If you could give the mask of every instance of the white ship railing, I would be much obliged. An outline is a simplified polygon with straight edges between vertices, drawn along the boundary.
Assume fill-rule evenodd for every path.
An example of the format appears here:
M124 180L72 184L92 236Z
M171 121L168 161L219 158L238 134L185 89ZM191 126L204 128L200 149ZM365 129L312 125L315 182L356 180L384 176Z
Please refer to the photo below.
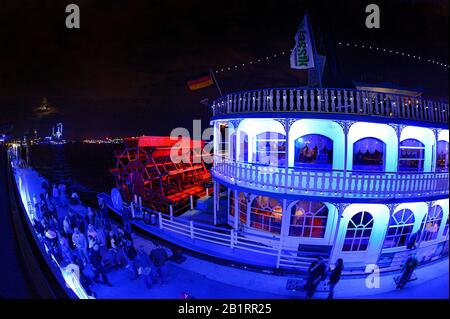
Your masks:
M362 115L369 115L418 120L439 123L448 123L449 105L441 102L417 97L358 90L329 88L322 89L282 88L271 88L226 94L212 102L213 116L219 116L229 114L259 112L294 112L339 113Z
M241 250L266 255L273 268L286 268L305 271L311 263L316 259L312 257L302 256L297 256L299 251L288 248L283 245L279 235L250 234L223 228L187 220L182 218L170 216L158 212L158 226L161 230L171 232L192 239L193 241L198 240L227 247L234 250Z
M229 229L186 219L182 217L171 216L160 212L153 211L144 207L144 212L158 216L155 226L145 226L144 229L148 227L154 227L160 231L174 236L171 240L172 243L180 245L180 241L175 238L180 237L185 241L188 240L190 249L197 251L201 251L205 249L205 243L208 243L223 247L222 255L225 255L227 250L232 255L234 260L240 260L245 263L246 252L264 255L264 265L271 268L301 271L306 271L311 263L316 260L316 255L321 253L301 251L285 244L282 236L275 234L265 233L255 234L233 229ZM401 266L404 259L397 257L390 265L385 265L382 271L398 270ZM110 196L102 192L98 197L103 199L108 206L116 213L120 215L122 212L113 207ZM364 270L354 269L348 268L343 275L359 274L364 272ZM434 259L445 255L444 252L438 254L433 253ZM122 209L129 209L128 205L124 203ZM405 246L405 250L399 250L398 253L402 253L407 251ZM218 252L222 249L214 248ZM137 224L143 224L140 220ZM417 251L418 253L422 248L420 247ZM240 258L237 255L242 254Z
M215 157L214 166L212 170L213 175L229 183L251 189L268 191L285 194L351 198L394 198L401 199L415 197L423 197L448 195L449 172L385 172L363 171L323 170L316 170L301 168L290 168L270 166L233 161L226 158Z

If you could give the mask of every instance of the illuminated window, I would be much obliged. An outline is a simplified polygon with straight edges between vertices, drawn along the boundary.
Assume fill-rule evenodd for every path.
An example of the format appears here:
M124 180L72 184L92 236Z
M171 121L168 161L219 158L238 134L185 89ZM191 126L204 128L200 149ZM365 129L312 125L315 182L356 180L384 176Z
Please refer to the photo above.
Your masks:
M344 243L343 247L343 251L366 251L368 247L373 227L374 222L373 218L371 214L367 212L359 212L352 217L348 224Z
M443 233L443 237L446 237L448 233L449 225L449 218L448 216L446 223Z
M430 208L426 217L422 225L423 232L422 241L428 241L435 240L437 237L439 230L440 225L443 217L443 212L442 208L438 205L435 205Z
M257 196L253 201L251 207L250 226L254 228L259 229L273 233L280 234L281 228L281 222L283 210L282 205L277 199L270 198L265 196Z
M217 152L216 153L217 155L225 157L228 156L228 150L229 144L228 146L229 129L228 125L221 123L223 124L219 124L219 139L218 143L219 143Z
M328 213L328 207L324 203L308 201L299 201L291 208L291 216L289 236L313 238L324 238L327 223Z
M403 209L398 211L391 215L388 229L383 246L383 248L389 248L407 246L407 241L413 229L415 220L414 215L412 211L408 209Z
M329 138L322 135L313 134L309 134L298 138L295 142L295 166L319 168L330 169L332 168L333 150L333 141Z
M256 153L254 157L255 162L266 165L281 166L285 164L286 158L286 138L283 134L271 132L265 132L257 135L256 140Z
M399 170L402 171L424 171L424 163L425 145L419 141L414 139L407 139L399 143L400 147Z
M232 190L230 190L229 195L229 214L232 216L236 215L235 214L234 196L234 191Z
M436 170L439 171L448 171L449 169L449 143L446 141L439 141L437 145L437 157Z
M246 224L247 220L247 200L244 193L243 192L239 192L238 196L239 202L239 218L240 222ZM230 191L229 204L230 215L234 217L235 208L234 195L234 191Z
M376 138L368 137L359 140L353 144L353 170L360 170L364 171L369 170L384 171L385 167L385 154L386 144L382 141Z
M231 158L241 162L248 162L248 135L244 132L240 131L239 133L240 139L240 146L239 144L237 148L237 135L238 134L234 133L231 135L231 152L230 156ZM239 158L235 158L237 157L237 149L239 149Z

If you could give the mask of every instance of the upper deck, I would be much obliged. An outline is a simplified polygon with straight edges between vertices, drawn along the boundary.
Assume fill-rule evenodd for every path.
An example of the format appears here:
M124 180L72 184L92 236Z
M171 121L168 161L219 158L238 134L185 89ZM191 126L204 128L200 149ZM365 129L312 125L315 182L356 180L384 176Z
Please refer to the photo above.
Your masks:
M370 117L371 116L402 120L412 120L444 125L448 124L449 105L438 101L426 99L419 97L360 90L332 88L268 88L227 94L213 101L212 105L213 115L216 118L232 116L236 114L253 113L280 113L285 112L294 113L299 112L319 114L344 114Z

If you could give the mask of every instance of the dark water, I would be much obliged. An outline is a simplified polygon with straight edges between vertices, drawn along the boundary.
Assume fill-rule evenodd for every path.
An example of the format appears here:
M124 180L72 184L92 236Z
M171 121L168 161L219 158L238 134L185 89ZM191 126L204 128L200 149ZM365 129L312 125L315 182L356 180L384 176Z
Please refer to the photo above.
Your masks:
M96 194L99 192L109 192L114 185L114 179L108 170L115 167L116 164L113 153L114 149L120 149L123 145L70 143L63 145L33 145L31 149L31 164L38 172L52 182L65 183L70 192L77 192L83 201L90 205L96 203Z

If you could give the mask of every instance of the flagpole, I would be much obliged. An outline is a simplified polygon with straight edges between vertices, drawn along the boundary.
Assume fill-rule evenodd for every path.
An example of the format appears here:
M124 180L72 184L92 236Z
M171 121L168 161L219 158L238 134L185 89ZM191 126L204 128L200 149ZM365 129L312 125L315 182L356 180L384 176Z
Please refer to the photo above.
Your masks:
M216 78L212 69L210 67L209 71L211 76L212 77L218 91L221 97L222 96L223 96L222 92Z
M312 40L313 52L315 63L315 68L317 71L318 78L319 82L319 86L322 90L322 81L321 72L317 57L317 50L314 36L312 28L307 12L306 13L307 25L310 31L311 36Z

